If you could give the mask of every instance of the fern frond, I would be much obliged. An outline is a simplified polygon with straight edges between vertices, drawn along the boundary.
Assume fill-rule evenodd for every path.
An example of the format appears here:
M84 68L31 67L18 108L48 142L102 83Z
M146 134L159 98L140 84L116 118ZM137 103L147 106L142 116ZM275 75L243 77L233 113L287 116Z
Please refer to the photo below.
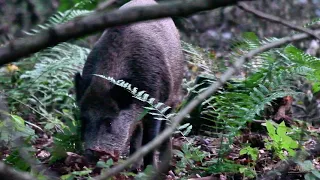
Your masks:
M304 27L309 27L320 23L320 18L316 18L314 19L310 22L304 25Z
M38 26L37 28L30 30L30 32L24 32L28 35L34 35L42 31L43 30L49 29L58 24L61 24L69 21L75 18L82 16L88 15L94 11L85 10L81 10L75 9L73 10L68 10L64 12L59 12L53 15L49 18L47 23L39 25Z
M63 43L54 47L35 54L33 57L24 60L21 63L29 62L31 60L35 60L37 61L33 68L33 69L25 71L19 78L24 82L16 88L7 91L9 96L15 97L15 99L23 99L25 103L45 107L51 107L55 104L61 103L61 107L58 109L67 107L74 103L74 98L70 94L69 89L73 87L72 76L82 68L90 50L79 46L68 43ZM19 102L13 102L14 104Z
M138 88L130 86L132 85L122 80L116 80L112 77L107 77L103 75L93 74L95 76L105 79L114 84L125 89L130 93L132 94L134 98L143 102L145 102L150 105L149 107L145 107L145 109L149 110L148 114L154 115L156 119L170 121L170 119L174 117L176 115L173 113L169 114L167 113L170 108L171 110L171 107L164 104L164 103L155 101L155 98L150 97L150 95L144 91L139 91Z

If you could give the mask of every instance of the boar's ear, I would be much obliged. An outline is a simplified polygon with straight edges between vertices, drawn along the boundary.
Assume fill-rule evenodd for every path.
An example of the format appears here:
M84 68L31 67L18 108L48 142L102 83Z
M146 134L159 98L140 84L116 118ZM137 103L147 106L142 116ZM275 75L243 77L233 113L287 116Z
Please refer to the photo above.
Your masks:
M83 80L79 72L75 74L74 79L75 86L76 98L76 102L79 103L84 93L84 85Z

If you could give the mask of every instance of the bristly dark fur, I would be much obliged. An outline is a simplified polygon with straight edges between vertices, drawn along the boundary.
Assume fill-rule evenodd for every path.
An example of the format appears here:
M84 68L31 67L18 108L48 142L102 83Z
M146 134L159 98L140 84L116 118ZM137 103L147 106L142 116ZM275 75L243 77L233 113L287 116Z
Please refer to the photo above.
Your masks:
M77 99L80 108L84 137L85 148L89 150L103 152L115 156L116 152L123 152L127 146L127 142L131 139L131 146L130 151L132 153L142 145L146 144L154 138L164 126L165 122L155 120L151 115L147 115L142 122L137 123L137 119L143 111L144 104L132 98L128 92L99 77L92 76L92 74L99 74L112 77L116 79L122 79L128 82L133 86L145 91L153 97L160 101L174 108L180 101L179 99L183 74L183 59L178 32L171 18L164 18L166 19L155 20L131 24L107 29L94 47L85 64L82 75L76 73L75 80ZM133 0L121 7L122 8L137 6L155 4L155 0ZM151 153L144 158L145 165L153 163L153 153ZM162 145L168 146L169 140Z

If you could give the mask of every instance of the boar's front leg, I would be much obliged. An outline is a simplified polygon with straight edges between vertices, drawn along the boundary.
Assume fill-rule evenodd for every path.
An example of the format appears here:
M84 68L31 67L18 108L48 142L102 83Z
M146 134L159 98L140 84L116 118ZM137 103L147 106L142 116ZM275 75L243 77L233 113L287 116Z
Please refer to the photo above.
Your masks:
M158 150L159 150L159 157L160 163L158 163L155 159L155 151L152 151L149 153L144 157L144 168L148 165L153 165L159 174L160 173L166 173L169 168L169 166L171 158L171 138L169 138L163 142L160 146ZM142 145L144 145L148 143L154 139L161 132L165 129L166 125L166 121L155 120L153 116L148 114L144 119L143 122L143 136Z
M159 150L159 158L160 162L158 167L157 169L158 173L163 174L161 173L166 173L169 171L170 167L170 163L172 156L172 145L171 136L167 139L160 145ZM165 129L167 125L167 121L160 121L161 125L160 132L161 132Z
M148 114L143 120L143 135L142 144L143 146L150 142L151 141L157 136L158 132L157 125L158 125L155 121L152 116ZM144 169L147 165L151 165L155 166L154 159L154 151L150 151L145 157L144 155Z
M154 139L159 133L161 131L166 127L166 121L161 121L157 120L151 115L147 114L143 119L141 124L136 125L135 129L132 134L130 142L130 155L131 155L137 151L141 146L141 145L145 145ZM158 168L158 164L155 159L155 153L156 152L152 151L145 156L143 160L144 162L144 168L148 165L152 165L156 168L158 172L162 173L167 172L171 158L171 138L169 138L159 146L159 159L161 162L160 166ZM134 163L131 169L135 171L141 167L141 161Z
M160 130L161 126L161 121L159 121L153 118L153 116L149 114L147 114L143 119L143 134L142 143L143 147L145 145L154 139L158 134ZM152 165L156 168L157 164L154 160L155 156L154 158L155 151L151 151L146 156L145 155L143 160L144 162L144 168L148 165Z
M130 142L130 156L134 153L141 147L143 135L143 129L142 124L141 122L137 124L132 134ZM139 169L141 168L142 160L139 160L139 161L133 164L131 168L131 170L135 172Z

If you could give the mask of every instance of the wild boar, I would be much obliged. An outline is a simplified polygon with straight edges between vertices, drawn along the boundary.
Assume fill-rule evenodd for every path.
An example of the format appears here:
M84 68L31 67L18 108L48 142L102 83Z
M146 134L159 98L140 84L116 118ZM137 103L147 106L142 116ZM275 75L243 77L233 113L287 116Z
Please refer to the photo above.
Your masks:
M121 79L129 83L133 86L145 91L152 97L174 108L180 101L181 94L180 94L183 75L183 56L178 31L170 17L157 20L153 20L110 28L105 31L97 42L89 55L82 72L82 77L79 72L75 76L76 99L80 109L80 117L82 124L84 143L87 156L92 157L99 156L107 154L114 157L118 154L124 152L130 141L130 154L134 153L140 146L146 144L156 137L159 132L164 128L166 122L156 120L150 115L146 115L140 122L138 119L144 111L145 104L135 99L125 90L99 77L93 76L93 74L99 74L112 77L116 80ZM155 0L133 0L120 7L125 8L136 6L142 6L156 4ZM154 164L154 152L153 152L144 157L144 165ZM165 150L169 150L170 140L160 146L160 160L163 155Z

